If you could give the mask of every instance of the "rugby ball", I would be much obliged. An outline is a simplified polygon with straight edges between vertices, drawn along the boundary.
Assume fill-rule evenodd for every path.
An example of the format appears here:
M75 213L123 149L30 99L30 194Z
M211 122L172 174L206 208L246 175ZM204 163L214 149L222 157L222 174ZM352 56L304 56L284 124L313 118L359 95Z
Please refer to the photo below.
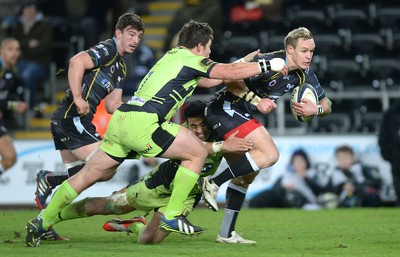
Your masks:
M296 102L301 102L301 99L305 98L310 100L310 101L316 105L318 104L318 96L316 91L314 87L311 85L307 83L303 83L293 89L290 101L290 108L293 115L295 119L301 122L308 122L312 120L314 116L302 117L297 115L293 108L293 103Z

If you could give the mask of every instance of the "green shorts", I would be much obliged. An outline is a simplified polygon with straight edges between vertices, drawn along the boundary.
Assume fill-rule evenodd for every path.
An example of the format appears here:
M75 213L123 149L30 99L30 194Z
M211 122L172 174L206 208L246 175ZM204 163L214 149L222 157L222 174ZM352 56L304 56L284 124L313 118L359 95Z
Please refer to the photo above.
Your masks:
M137 157L140 155L146 157L159 157L168 149L176 137L180 129L180 125L169 122L158 123L158 115L151 113L133 111L125 112L117 110L112 116L109 122L108 127L103 140L99 148L111 156L118 158L129 158L133 153Z
M154 210L159 212L164 213L167 205L168 205L171 195L171 191L167 189L162 185L159 186L153 189L148 188L143 180L140 182L130 186L126 190L126 197L129 204L136 209L141 211L148 212ZM186 215L193 210L196 199L196 194L190 194L187 198L184 203L183 209L183 213Z

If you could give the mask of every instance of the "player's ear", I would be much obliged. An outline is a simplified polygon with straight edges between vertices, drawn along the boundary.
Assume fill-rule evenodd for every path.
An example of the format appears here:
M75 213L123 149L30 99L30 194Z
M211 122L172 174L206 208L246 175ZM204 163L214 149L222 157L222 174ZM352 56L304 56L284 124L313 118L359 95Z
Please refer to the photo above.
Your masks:
M202 43L198 43L196 47L197 52L199 52L200 53L204 47Z
M288 54L292 55L294 51L294 49L292 45L287 45L287 50Z
M123 32L119 29L117 29L116 28L115 33L116 38L120 38L122 33Z

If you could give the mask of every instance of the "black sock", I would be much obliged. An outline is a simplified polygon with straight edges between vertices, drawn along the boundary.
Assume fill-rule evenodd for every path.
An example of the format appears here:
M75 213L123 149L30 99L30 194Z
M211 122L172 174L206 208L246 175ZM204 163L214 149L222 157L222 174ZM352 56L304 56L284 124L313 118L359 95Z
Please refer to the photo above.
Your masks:
M223 220L219 234L224 238L228 238L232 236L231 232L235 230L235 226L238 215L241 208L245 199L247 189L236 185L231 182L228 186L226 193L226 206Z
M81 164L80 164L70 168L67 170L69 177L71 177L77 173L83 168L85 164L83 163Z
M237 160L230 165L224 170L216 176L211 179L216 185L220 186L225 182L233 178L244 175L256 171L260 170L259 169L254 161L251 157L249 153L245 152L247 153L244 154Z
M47 182L50 184L51 188L54 188L59 185L70 177L77 173L78 172L83 168L84 164L80 164L70 168L67 170L67 174L63 173L56 172L52 172L48 173L47 177Z
M54 188L59 185L64 181L68 179L70 177L67 174L63 173L49 172L51 173L48 173L46 178L48 183L50 184L51 188Z

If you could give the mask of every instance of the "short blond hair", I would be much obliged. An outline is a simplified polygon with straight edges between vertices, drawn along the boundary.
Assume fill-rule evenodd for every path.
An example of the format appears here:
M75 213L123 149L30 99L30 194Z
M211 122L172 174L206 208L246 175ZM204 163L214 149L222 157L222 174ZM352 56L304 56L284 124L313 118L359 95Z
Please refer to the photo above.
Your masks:
M312 33L306 28L304 27L301 27L294 29L288 33L284 40L284 44L285 50L289 44L290 45L296 48L298 41L298 39L302 38L303 39L312 39L313 37Z

